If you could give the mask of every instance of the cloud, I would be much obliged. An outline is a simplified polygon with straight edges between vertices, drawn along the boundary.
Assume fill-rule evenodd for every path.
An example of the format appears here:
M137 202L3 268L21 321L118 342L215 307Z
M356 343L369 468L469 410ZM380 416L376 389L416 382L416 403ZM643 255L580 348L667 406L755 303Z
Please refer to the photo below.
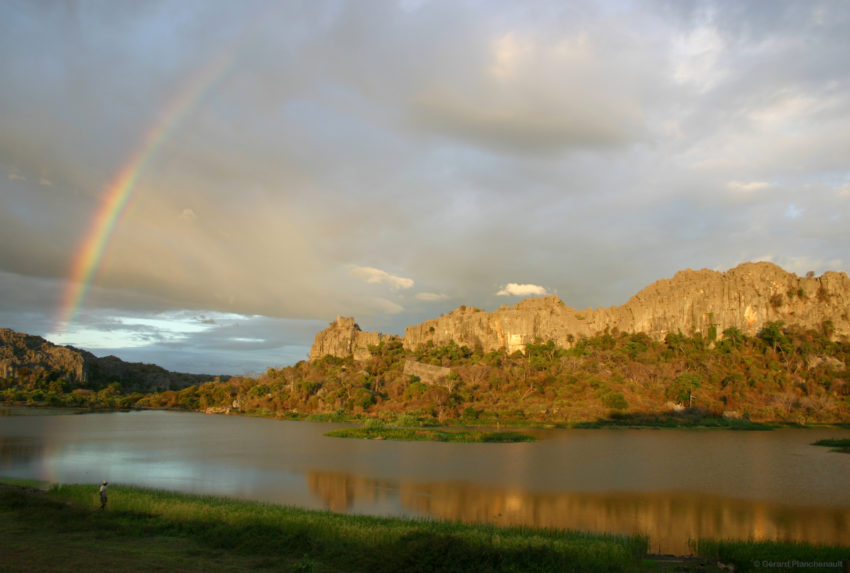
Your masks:
M673 62L673 68L672 73L674 81L680 84L691 85L701 92L707 91L718 85L724 78L727 72L720 66L725 49L724 43L719 33L712 25L702 25L690 31L687 35L675 38L671 50L671 58Z
M730 181L727 185L728 188L733 191L745 193L752 193L764 190L770 188L771 184L767 182L761 181L744 182L738 181Z
M402 313L405 311L404 307L397 303L381 297L365 297L360 301L361 310L367 314L376 315L394 315Z
M197 219L198 215L193 209L189 208L184 208L178 216L178 220L185 222L192 223Z
M804 209L801 208L792 203L786 209L784 215L788 218L793 219L797 219L803 215Z
M448 295L437 293L426 292L416 293L415 297L416 299L428 302L432 302L444 300L448 298Z
M495 294L498 296L540 296L547 295L548 293L547 289L541 286L532 284L527 284L509 283Z
M413 288L415 282L411 279L390 274L382 270L372 267L352 266L349 271L350 275L363 281L370 284L382 284L387 285L396 290Z
M610 67L614 62L601 65L608 55L602 41L579 30L567 31L557 36L525 34L514 31L492 38L481 38L481 69L474 69L475 62L452 82L441 81L422 86L411 98L414 121L420 126L494 150L516 154L554 153L564 150L619 146L635 140L643 130L642 93L624 88L633 76L624 69L622 74ZM617 60L615 67L625 66L624 60Z

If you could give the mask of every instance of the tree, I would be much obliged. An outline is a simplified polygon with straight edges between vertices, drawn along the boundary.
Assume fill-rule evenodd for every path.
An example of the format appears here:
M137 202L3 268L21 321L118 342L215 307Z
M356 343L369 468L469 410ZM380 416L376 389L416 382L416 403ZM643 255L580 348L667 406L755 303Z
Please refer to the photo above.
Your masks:
M687 404L692 407L693 401L693 393L701 384L701 378L696 374L689 371L678 376L667 389L667 397L672 400L680 404Z
M760 339L768 346L774 350L784 353L787 353L790 349L790 341L783 330L784 322L780 321L767 322L756 336Z
M739 349L743 346L746 339L746 335L741 330L736 327L729 327L722 332L723 337L718 345L718 349L724 352L728 352Z

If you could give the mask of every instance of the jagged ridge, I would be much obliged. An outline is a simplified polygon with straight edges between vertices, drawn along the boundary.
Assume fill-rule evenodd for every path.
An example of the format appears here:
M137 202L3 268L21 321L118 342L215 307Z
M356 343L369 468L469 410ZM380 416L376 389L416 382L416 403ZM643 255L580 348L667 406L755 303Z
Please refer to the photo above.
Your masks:
M432 341L439 345L451 342L488 351L504 348L510 352L524 349L526 344L539 340L552 340L560 347L570 347L579 337L591 337L608 329L634 333L642 332L659 341L669 333L698 334L708 335L713 330L719 335L727 328L734 327L753 336L768 322L779 321L806 329L827 329L833 338L847 338L850 333L850 280L845 272L827 272L819 277L800 277L768 262L742 264L726 272L687 269L670 278L657 281L636 294L624 305L605 308L579 310L567 306L556 296L526 299L511 307L505 306L490 313L471 307L462 306L448 314L407 328L402 339L406 349L415 349L418 345ZM367 344L376 344L383 335L363 332L354 324L354 318L339 318L331 327L318 333L311 351L311 360L328 354L341 357L355 353L355 358L368 358Z
M172 372L152 364L125 362L114 356L98 357L89 352L69 346L58 346L41 337L26 334L3 328L0 332L0 378L14 378L34 381L62 379L76 386L101 386L117 381L127 390L146 391L158 391L172 389L180 389L212 380L214 376Z

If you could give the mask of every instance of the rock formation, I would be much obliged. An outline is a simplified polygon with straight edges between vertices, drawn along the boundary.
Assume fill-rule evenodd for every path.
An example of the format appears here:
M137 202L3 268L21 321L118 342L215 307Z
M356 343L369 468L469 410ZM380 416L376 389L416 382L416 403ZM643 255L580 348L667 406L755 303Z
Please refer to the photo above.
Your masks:
M452 371L448 368L427 364L412 360L406 360L404 364L403 371L403 375L416 376L423 382L429 384L433 384L439 382L448 376Z
M368 350L368 345L377 345L383 340L391 340L391 336L373 332L363 332L358 325L354 322L354 318L337 316L336 320L330 323L329 328L319 332L316 336L310 352L310 361L329 355L341 357L352 355L358 360L367 358L371 355Z
M800 277L768 262L742 264L726 272L683 270L670 279L662 279L643 289L622 306L580 310L568 307L556 296L525 299L512 307L504 306L490 313L463 306L446 315L407 328L403 340L405 348L410 349L431 341L438 345L454 342L471 348L480 347L485 351L504 348L509 352L524 350L525 345L536 340L553 340L558 346L567 347L580 337L590 337L609 329L624 332L642 332L660 341L669 333L708 335L713 328L719 337L725 328L736 327L746 334L755 335L766 322L779 321L806 329L827 329L833 337L850 337L850 279L844 272L827 272L819 277ZM343 345L318 347L314 344L311 358L329 353L339 357L353 353ZM356 337L366 339L370 335L358 330ZM324 339L323 332L316 336L317 343Z

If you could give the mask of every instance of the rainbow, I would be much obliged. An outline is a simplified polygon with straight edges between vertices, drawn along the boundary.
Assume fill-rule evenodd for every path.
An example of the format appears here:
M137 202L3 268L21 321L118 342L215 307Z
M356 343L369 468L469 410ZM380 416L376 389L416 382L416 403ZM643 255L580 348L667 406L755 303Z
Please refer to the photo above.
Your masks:
M99 205L86 234L73 258L54 331L58 333L63 333L76 317L86 297L90 284L98 269L110 237L130 200L141 176L158 151L180 123L202 98L230 69L234 59L233 50L228 50L212 60L188 80L176 93L158 115L155 123L147 130L139 145L106 187Z

